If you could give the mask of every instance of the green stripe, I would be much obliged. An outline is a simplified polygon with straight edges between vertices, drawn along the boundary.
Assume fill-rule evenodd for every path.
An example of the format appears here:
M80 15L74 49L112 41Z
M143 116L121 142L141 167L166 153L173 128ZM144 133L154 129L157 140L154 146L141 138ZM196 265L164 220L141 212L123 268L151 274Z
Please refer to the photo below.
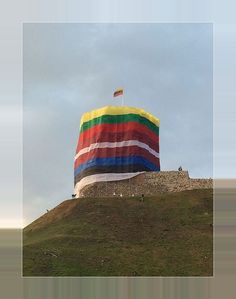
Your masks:
M101 124L110 124L117 123L128 122L132 121L137 122L146 126L154 132L154 133L159 134L159 127L146 118L138 114L124 114L120 115L103 115L99 117L93 119L89 121L83 123L80 130L80 134L86 130L91 128L96 125Z

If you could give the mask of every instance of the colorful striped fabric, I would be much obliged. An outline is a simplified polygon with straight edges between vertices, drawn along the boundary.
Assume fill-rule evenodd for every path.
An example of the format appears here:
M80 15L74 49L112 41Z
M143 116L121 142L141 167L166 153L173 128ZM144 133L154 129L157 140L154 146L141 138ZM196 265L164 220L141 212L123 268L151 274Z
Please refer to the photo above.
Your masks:
M74 164L74 174L75 194L79 196L81 189L87 185L95 182L106 181L113 181L127 179L145 171L160 171L159 150L159 119L142 109L132 107L120 106L107 106L84 114L81 119L79 140L77 146Z

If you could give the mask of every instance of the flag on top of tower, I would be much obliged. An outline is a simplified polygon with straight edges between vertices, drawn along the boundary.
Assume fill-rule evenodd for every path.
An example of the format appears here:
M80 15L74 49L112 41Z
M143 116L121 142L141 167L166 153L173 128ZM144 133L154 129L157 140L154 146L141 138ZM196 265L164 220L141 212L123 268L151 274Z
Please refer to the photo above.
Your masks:
M124 90L122 89L124 88L118 88L120 89L116 89L113 95L113 97L117 97L118 96L123 95Z

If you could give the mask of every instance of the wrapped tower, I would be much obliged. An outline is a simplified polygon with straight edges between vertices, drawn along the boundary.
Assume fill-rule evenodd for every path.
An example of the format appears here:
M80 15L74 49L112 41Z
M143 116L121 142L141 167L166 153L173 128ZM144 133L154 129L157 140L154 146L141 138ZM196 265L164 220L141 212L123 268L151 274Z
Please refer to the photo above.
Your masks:
M77 146L74 164L74 183L76 196L79 197L81 189L92 183L104 181L115 181L128 179L146 171L160 171L159 148L159 119L142 109L124 106L108 106L85 113L81 118L79 139Z

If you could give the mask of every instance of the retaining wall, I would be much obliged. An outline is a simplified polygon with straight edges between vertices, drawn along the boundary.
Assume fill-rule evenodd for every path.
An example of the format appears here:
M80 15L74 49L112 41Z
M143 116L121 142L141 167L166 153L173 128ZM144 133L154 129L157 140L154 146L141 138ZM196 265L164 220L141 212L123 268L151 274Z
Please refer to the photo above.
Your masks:
M166 192L177 192L187 190L198 189L213 188L213 179L193 179L189 177L188 171L162 171L160 172L147 172L137 175L137 176L127 180L116 181L112 182L100 182L96 183L86 186L82 189L80 193L80 197L103 197L120 196L121 194L124 196L140 196L141 194L148 195L154 195Z

